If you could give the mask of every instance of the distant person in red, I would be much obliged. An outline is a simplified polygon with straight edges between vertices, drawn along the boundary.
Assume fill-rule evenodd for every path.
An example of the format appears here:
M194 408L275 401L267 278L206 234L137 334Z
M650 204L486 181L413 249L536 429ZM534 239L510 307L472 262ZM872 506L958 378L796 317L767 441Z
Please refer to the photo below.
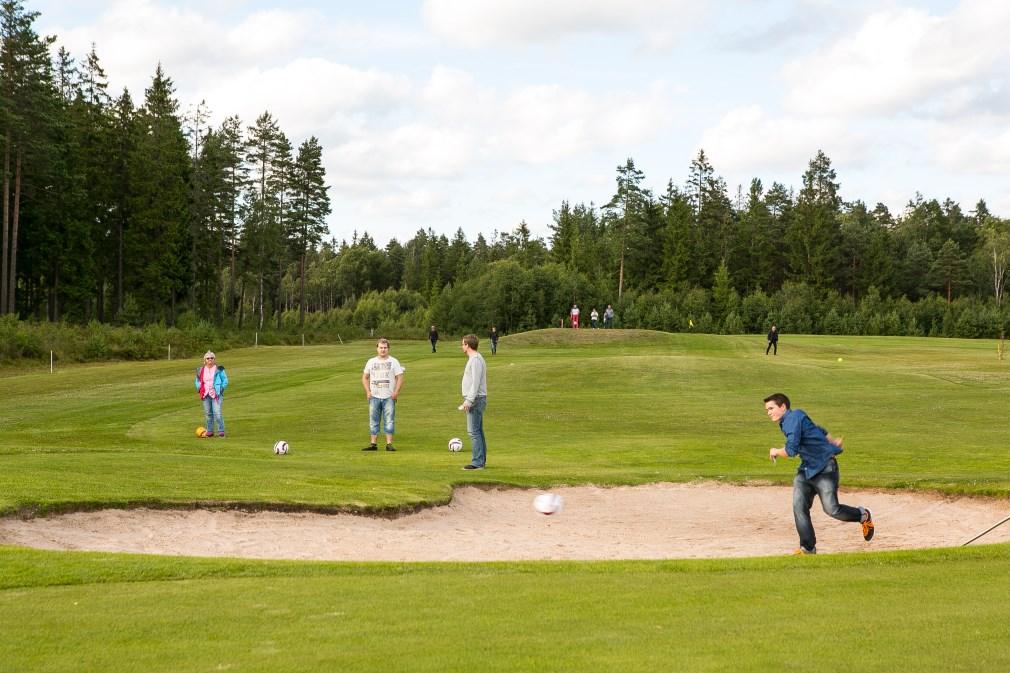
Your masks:
M570 312L571 324L573 329L579 329L579 321L580 311L577 304L573 304L573 306Z

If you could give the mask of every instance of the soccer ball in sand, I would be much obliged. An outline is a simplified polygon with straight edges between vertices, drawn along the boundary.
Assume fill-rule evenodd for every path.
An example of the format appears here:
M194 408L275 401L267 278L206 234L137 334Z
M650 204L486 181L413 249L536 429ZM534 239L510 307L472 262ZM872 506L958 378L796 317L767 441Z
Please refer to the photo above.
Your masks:
M561 496L553 493L543 493L535 497L533 504L535 510L544 515L552 515L560 512L563 508L563 500Z
M275 454L280 455L286 455L289 451L289 446L287 442L283 440L278 440L274 445L273 450Z
M455 437L450 439L448 443L448 450L451 452L458 452L462 450L463 444L462 439Z

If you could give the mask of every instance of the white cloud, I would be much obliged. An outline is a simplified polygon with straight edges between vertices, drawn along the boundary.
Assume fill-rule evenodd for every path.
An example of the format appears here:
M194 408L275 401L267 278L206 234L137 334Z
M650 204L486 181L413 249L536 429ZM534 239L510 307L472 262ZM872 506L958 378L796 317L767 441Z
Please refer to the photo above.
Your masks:
M713 166L730 171L787 170L805 166L818 150L823 150L834 161L852 162L861 160L868 141L849 129L842 119L823 117L771 117L760 106L752 105L732 110L720 119L717 124L702 133L700 147L710 156Z
M266 69L246 68L204 81L201 87L193 92L196 99L204 99L219 116L237 114L245 120L253 119L265 110L271 111L288 134L297 137L313 134L322 139L334 140L344 137L362 123L355 115L381 118L407 103L412 95L412 86L406 77L375 70L360 70L319 58L299 58L276 67Z
M559 85L526 87L508 96L501 109L500 129L489 142L493 148L524 162L535 164L549 163L611 148L625 148L661 133L669 122L671 108L663 83L654 83L646 92L623 92L598 95L584 90L567 88Z
M870 113L886 114L909 110L976 80L988 77L994 67L1006 60L1010 51L1004 36L1010 28L1010 5L979 0L965 0L950 15L938 16L921 9L906 8L886 9L871 13L854 33L846 34L810 56L792 61L784 67L784 75L792 88L786 97L787 108L796 113L848 115Z
M703 10L703 4L686 0L553 0L546 2L539 0L426 0L423 9L424 19L433 33L449 41L473 47L501 44L557 43L560 39L575 35L596 34L611 35L624 33L637 35L645 46L658 48L671 46L680 34L694 25Z
M1003 175L1010 171L1010 130L986 124L975 126L963 124L941 124L934 127L930 134L935 162L944 169L963 173Z

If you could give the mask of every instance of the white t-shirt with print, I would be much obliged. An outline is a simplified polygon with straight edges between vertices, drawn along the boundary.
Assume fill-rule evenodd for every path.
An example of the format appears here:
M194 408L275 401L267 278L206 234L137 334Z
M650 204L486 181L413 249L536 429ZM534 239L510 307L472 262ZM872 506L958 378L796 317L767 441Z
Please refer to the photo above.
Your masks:
M384 359L376 356L368 360L363 371L369 375L369 384L372 397L380 399L386 399L390 398L395 387L395 377L403 374L405 370L396 358L390 356Z

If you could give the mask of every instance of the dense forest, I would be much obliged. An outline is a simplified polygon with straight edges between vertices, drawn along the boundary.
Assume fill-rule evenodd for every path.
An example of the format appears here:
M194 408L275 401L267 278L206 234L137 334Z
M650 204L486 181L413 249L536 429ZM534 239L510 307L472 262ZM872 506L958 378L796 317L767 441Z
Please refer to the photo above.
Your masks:
M844 198L829 156L817 151L796 188L755 179L731 192L702 150L692 160L682 185L670 178L661 194L645 188L645 176L631 158L616 168L614 191L605 204L561 202L551 216L549 240L533 236L526 222L468 240L461 230L450 238L422 225L411 240L377 246L365 222L330 223L348 234L340 241L328 235L329 198L320 142L312 136L295 146L269 111L247 124L234 115L212 129L205 103L183 116L170 76L158 65L140 101L127 90L113 95L95 47L78 59L34 31L37 15L17 0L0 1L0 124L3 137L1 314L36 323L175 326L202 323L220 330L321 330L342 326L418 333L433 322L449 333L498 327L505 332L557 325L574 301L587 311L613 303L620 326L730 333L765 331L772 320L787 332L969 336L1000 336L1008 320L1002 299L1010 242L1010 223L990 213L981 199L967 211L955 202L915 195L901 213Z

